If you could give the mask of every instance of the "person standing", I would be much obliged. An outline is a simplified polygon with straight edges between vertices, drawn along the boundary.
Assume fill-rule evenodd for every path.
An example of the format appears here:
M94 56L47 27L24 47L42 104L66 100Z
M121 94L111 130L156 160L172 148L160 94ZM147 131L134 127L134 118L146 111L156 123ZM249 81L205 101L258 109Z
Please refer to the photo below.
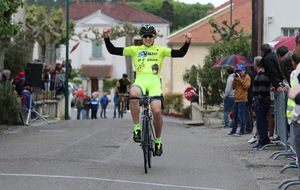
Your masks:
M84 92L82 90L78 90L78 92L76 94L75 105L77 109L77 120L80 120L81 110L82 112L83 106Z
M101 98L100 101L101 107L100 118L102 118L102 114L106 120L107 117L106 116L106 109L109 102L109 100L107 96L107 94L105 91L104 94Z
M231 111L233 110L234 98L234 89L232 89L232 83L234 79L234 69L231 67L230 66L227 70L228 75L226 85L224 97L224 112L223 110L224 118L224 128L230 127L229 126L229 113L230 109ZM232 124L231 125L232 127Z
M118 108L118 102L119 104L118 97L118 92L115 92L114 99L113 98L114 102L114 110L113 114L114 114L113 118L116 118L116 112ZM120 113L118 113L119 116L118 117L120 118Z
M87 119L91 119L89 117L90 104L90 100L91 100L90 96L86 93L84 98L83 101L82 117L83 120Z
M148 93L149 96L161 96L162 93L160 73L162 66L164 57L184 57L187 52L193 36L189 32L185 36L185 42L179 50L174 50L170 48L154 45L154 41L157 34L156 30L153 26L146 24L140 28L140 32L139 33L142 39L143 44L139 46L119 47L115 47L111 42L109 38L110 30L109 28L105 28L102 35L106 46L109 53L116 55L132 57L136 70L136 78L130 89L130 97L138 97ZM154 155L158 156L162 156L162 146L161 139L163 120L162 116L161 99L157 98L150 100L150 105L153 116L153 125L155 129L155 135L156 133ZM133 140L136 142L141 142L141 129L139 120L140 109L139 100L130 100L130 108L134 127L133 136Z
M236 69L235 76L232 85L232 87L235 91L234 95L235 101L233 108L233 125L232 129L228 135L233 135L235 134L238 136L246 134L245 133L245 112L247 101L247 92L250 85L251 80L250 76L245 73L245 66L241 64L239 64ZM238 122L240 119L240 129L239 133L236 134L237 129Z
M257 72L257 74L254 80L253 84L254 106L254 110L256 114L256 122L257 130L259 135L258 143L253 148L258 150L262 149L265 145L270 143L270 140L268 134L268 112L271 104L270 91L271 84L269 79L265 74L262 63L260 61L261 57L260 56L256 57L255 56L254 67Z
M91 119L97 119L97 113L99 106L99 102L96 95L95 94L94 92L92 95L92 97L90 102L91 110Z

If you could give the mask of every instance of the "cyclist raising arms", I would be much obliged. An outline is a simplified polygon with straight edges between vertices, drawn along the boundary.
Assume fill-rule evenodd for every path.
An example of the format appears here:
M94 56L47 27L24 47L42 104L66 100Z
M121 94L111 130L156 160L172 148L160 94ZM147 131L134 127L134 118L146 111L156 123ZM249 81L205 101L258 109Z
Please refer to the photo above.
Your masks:
M110 29L106 27L103 31L103 35L106 47L109 53L111 54L123 56L131 56L133 60L136 70L136 78L130 89L130 97L138 97L144 94L148 93L149 96L160 96L162 93L160 77L160 70L161 70L164 57L182 57L186 54L190 44L192 37L190 33L185 34L186 41L182 47L178 50L174 50L168 47L158 46L154 45L154 40L156 36L156 31L154 27L150 25L145 25L141 27L140 32L141 38L142 36L143 45L139 46L115 47L111 42L109 38ZM154 154L157 156L161 156L162 152L162 146L161 139L162 127L163 121L162 116L161 99L150 99L150 105L153 116L153 125L155 129L156 138L155 141L155 149ZM140 109L139 100L130 100L130 108L134 125L133 139L136 143L141 141L141 128L139 122L139 117Z
M125 73L124 73L121 79L118 80L116 84L116 88L118 93L118 102L119 117L123 118L123 113L126 109L125 110L126 94L128 92L130 84L131 84L130 80L128 79L128 75Z

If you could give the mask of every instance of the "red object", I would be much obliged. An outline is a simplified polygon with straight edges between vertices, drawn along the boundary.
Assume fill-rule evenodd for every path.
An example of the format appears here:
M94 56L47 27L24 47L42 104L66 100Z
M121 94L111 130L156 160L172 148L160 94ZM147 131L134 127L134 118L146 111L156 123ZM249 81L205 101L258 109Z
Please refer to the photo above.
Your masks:
M233 117L233 112L231 110L230 115L230 119L234 118Z
M73 47L70 52L71 53L77 48L80 42L78 41Z
M190 94L191 96L191 91L197 92L195 91L197 90L193 87L187 87L185 91L184 90L184 95L187 100L190 101L191 99Z
M78 98L82 98L83 100L84 96L84 92L82 90L78 90L80 91L77 91L76 96Z
M244 56L238 55L229 55L231 56L227 56L222 58L212 66L215 67L220 67L231 66L235 66L239 63L242 62L246 65L244 66L253 66L253 62L248 58Z
M290 51L293 51L295 48L295 40L296 36L291 36L293 37L288 37L284 38L277 43L275 44L274 49L280 48L278 47L285 45L283 46L287 46Z

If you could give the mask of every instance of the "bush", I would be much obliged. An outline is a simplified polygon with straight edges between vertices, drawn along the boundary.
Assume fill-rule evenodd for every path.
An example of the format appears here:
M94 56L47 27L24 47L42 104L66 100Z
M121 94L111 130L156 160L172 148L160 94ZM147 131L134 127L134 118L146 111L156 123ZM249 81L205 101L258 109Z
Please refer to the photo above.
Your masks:
M183 109L183 95L179 93L171 94L172 93L168 93L164 95L164 112L169 113L181 113Z
M18 102L18 96L14 93L11 90L11 89L5 87L4 85L0 84L0 106L1 110L0 119L0 124L4 124L9 125L14 124L18 121L20 110L20 105Z

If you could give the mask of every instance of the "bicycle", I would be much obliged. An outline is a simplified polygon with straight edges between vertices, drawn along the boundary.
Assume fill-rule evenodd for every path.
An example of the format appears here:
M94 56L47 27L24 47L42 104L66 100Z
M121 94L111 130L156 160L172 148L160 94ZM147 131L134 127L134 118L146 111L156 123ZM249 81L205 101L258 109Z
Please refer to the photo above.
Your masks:
M119 103L118 107L119 117L123 118L123 115L126 110L124 109L126 109L125 105L126 107L125 102L126 104L126 94L119 94Z
M162 108L163 110L163 96L153 96L149 97L148 95L144 95L140 97L131 97L127 96L127 110L129 110L129 101L132 99L139 99L140 106L142 106L143 110L141 118L142 124L141 138L141 142L140 146L142 147L144 159L144 165L145 173L148 173L148 168L151 168L151 160L152 156L155 156L154 151L154 145L155 133L152 124L152 116L150 112L149 105L149 100L152 99L161 99Z

